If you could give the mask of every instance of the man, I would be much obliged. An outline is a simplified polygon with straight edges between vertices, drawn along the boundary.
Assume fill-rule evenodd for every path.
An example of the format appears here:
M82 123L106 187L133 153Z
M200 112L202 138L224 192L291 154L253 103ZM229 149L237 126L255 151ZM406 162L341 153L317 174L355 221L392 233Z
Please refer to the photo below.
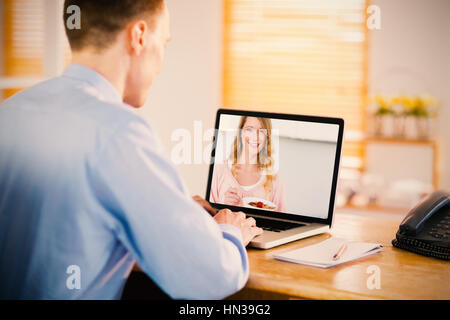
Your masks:
M163 290L173 298L216 299L225 297L241 289L248 279L248 263L245 246L256 235L262 232L252 218L246 219L244 214L223 210L212 218L205 209L214 212L205 201L197 197L195 202L189 195L180 177L163 152L154 132L132 109L143 106L150 87L162 64L165 48L170 38L168 10L163 0L65 0L64 10L75 4L81 9L81 29L66 30L73 55L73 62L62 75L21 92L4 102L0 109L0 299L120 299L124 284L135 262Z

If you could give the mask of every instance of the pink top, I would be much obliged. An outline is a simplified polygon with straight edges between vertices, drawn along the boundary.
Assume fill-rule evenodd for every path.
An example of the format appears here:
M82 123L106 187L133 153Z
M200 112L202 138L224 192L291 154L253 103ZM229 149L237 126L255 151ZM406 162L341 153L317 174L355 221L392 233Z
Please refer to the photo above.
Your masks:
M266 193L264 186L265 178L261 179L254 185L250 188L241 186L232 174L231 170L227 164L215 164L213 174L210 196L210 201L214 203L225 204L225 193L230 188L236 188L240 191L238 193L242 198L247 197L258 197L272 202L277 206L276 211L281 212L285 212L286 208L285 191L284 186L277 175L275 175L272 181L272 190L270 193Z

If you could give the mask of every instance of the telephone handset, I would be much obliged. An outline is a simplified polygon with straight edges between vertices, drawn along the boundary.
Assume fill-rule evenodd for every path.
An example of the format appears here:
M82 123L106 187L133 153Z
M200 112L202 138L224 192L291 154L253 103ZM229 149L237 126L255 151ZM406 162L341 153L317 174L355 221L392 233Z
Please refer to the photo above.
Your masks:
M402 222L396 235L396 239L391 242L396 247L424 255L446 260L450 260L450 193L440 190L432 193L424 199L411 210Z

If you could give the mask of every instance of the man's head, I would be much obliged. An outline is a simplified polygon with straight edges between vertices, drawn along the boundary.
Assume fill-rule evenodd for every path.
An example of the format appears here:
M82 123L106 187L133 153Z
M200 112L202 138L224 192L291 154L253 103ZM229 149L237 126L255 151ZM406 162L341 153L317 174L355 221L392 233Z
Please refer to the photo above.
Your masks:
M88 57L93 62L106 62L110 64L109 68L115 68L123 73L123 78L117 86L121 87L124 102L136 107L142 106L145 102L148 92L155 77L161 69L166 45L170 39L170 29L169 14L164 0L65 0L64 7L64 22L71 16L66 9L72 5L80 7L81 19L81 29L65 29L74 56Z

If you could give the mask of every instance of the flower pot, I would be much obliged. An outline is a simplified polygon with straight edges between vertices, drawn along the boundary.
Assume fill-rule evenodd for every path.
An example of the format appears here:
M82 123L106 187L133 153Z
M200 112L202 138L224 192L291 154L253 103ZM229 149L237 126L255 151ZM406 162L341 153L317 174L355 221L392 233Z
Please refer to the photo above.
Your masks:
M384 115L376 115L374 118L374 130L375 128L374 135L377 137L393 137L395 132L395 116L390 114L386 114Z
M410 139L414 139L427 140L431 138L432 134L432 119L428 117L414 116L407 116L405 119L404 134L405 138Z
M427 117L418 117L416 121L417 125L417 130L418 138L420 139L427 140L431 138L432 132L432 119L431 119Z
M404 138L404 131L405 121L405 117L401 115L395 115L394 120L394 130L393 134L395 138L401 139Z

